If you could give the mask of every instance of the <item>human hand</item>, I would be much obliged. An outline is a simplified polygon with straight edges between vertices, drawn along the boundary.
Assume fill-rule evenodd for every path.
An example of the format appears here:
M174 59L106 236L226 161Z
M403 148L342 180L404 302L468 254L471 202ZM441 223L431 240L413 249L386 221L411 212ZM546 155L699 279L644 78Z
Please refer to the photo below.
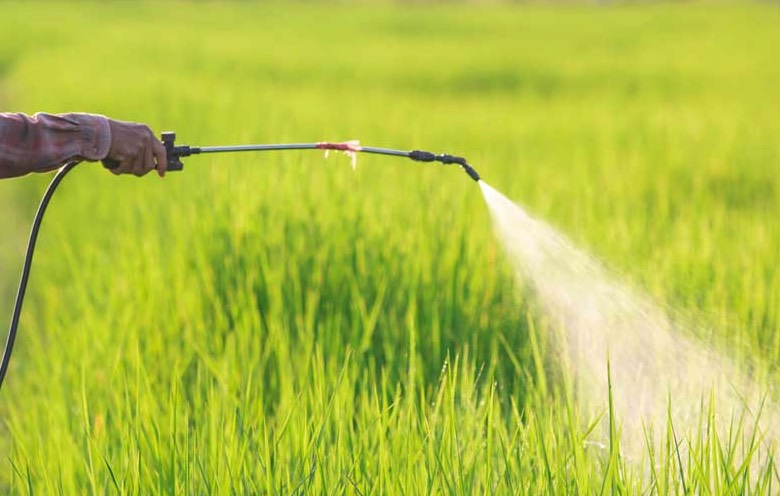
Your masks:
M165 148L147 125L109 119L109 126L111 134L111 144L108 154L102 163L114 174L133 174L140 177L155 169L160 177L164 177L167 167L167 156Z

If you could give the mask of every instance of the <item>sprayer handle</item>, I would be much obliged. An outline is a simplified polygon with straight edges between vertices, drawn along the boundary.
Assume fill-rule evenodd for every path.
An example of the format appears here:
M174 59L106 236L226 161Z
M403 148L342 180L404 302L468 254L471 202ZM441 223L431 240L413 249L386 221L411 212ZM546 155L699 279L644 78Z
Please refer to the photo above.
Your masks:
M182 155L175 145L175 140L176 136L175 132L168 131L161 134L161 140L166 150L167 160L167 171L182 171L184 166L180 158Z
M183 164L180 158L181 155L175 146L175 138L176 136L174 132L163 132L161 136L161 140L166 150L167 158L167 171L179 171L183 170ZM106 158L101 160L102 165L107 169L113 170L120 166L119 162L113 159Z

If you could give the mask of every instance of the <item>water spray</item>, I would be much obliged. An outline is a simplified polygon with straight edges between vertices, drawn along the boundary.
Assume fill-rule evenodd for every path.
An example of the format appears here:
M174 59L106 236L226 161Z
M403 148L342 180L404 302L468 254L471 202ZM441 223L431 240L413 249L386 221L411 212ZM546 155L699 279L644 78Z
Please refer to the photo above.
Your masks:
M476 170L468 164L465 158L448 154L439 154L418 150L407 151L369 146L360 146L356 141L273 144L260 144L217 146L199 146L179 145L175 144L176 136L174 132L165 132L160 136L167 153L167 171L183 171L184 165L181 159L193 155L213 153L307 150L341 151L353 157L353 165L356 152L408 158L418 162L439 162L445 165L459 165L473 181L480 182L480 177ZM0 365L0 387L1 389L9 365L14 345L29 277L36 242L45 211L54 193L64 177L76 166L78 162L71 162L62 167L57 173L47 188L38 207L29 236L26 253L6 344ZM106 158L102 163L107 169L115 169L120 163Z

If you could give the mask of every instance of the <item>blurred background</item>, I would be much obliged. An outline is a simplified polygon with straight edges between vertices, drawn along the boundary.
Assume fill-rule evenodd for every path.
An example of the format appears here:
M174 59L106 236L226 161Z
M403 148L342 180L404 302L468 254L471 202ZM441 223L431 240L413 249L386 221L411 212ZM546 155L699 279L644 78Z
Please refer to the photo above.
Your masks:
M354 172L344 156L289 152L281 154L194 157L163 180L114 177L96 164L83 164L66 179L46 218L14 360L0 398L3 493L228 493L242 492L439 493L507 492L529 483L532 491L597 491L605 477L628 493L645 489L654 482L611 468L610 452L586 447L588 435L551 356L544 320L527 289L513 280L476 187L457 169L362 155ZM731 352L771 379L780 358L779 190L780 128L780 10L771 2L512 3L1 2L0 110L18 112L93 112L177 132L179 143L198 145L358 139L368 145L447 152L468 157L486 181L557 228L637 287L703 322L700 339ZM9 317L29 222L49 176L31 176L0 183L0 316ZM742 469L723 463L715 473L727 478Z

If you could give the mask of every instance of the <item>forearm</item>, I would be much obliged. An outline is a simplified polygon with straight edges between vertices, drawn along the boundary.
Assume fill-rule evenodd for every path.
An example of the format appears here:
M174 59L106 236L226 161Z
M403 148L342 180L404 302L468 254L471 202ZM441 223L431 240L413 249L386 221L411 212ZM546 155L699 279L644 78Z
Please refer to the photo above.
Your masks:
M0 113L0 178L19 176L32 172L40 172L54 169L71 160L98 160L107 157L111 143L111 135L108 121L104 116L74 113L56 115L39 113L32 116L16 113Z

